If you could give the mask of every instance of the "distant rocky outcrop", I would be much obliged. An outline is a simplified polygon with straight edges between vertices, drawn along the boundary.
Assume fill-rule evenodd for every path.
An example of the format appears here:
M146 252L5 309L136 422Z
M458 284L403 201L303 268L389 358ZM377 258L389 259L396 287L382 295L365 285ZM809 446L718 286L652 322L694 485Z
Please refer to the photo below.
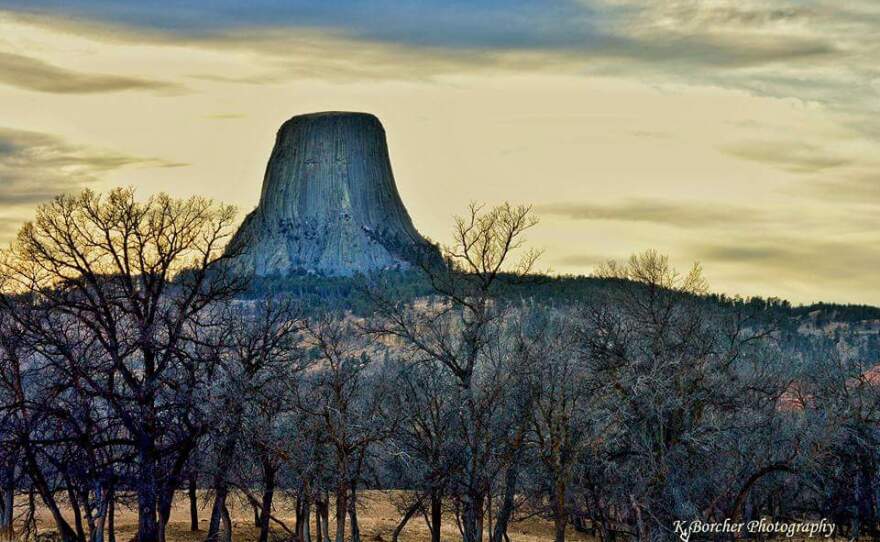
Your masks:
M365 113L326 112L295 116L281 126L266 170L258 207L246 217L230 244L230 249L238 254L234 264L239 271L260 276L286 275L303 271L322 275L343 276L386 269L399 269L411 266L416 255L430 253L433 249L414 227L395 185L383 126L375 116Z

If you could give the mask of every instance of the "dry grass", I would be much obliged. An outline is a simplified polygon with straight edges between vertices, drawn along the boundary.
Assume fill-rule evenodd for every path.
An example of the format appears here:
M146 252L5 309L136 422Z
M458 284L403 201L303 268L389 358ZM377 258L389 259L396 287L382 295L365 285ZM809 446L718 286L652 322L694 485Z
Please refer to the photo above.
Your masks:
M399 520L400 516L388 493L376 491L360 492L359 520L363 542L390 542L392 533ZM212 504L201 494L199 501L200 531L190 531L189 502L185 493L180 493L176 499L166 534L168 542L203 542ZM512 524L509 529L509 536L513 542L544 542L553 540L553 527L551 522L535 517ZM253 512L250 506L236 498L230 501L230 512L233 522L233 542L254 542L257 538L258 530L253 524ZM128 542L134 538L138 519L135 510L119 507L116 513L117 542ZM429 542L430 533L423 519L415 516L400 536L401 542ZM276 504L274 515L292 528L294 523L294 508L288 499L278 498ZM442 529L442 540L461 540L453 515L446 515ZM51 517L45 510L39 510L38 525L41 532L51 531L54 527ZM593 542L591 538L570 529L566 537L573 542ZM273 524L273 537L279 540L290 539L279 526ZM334 512L331 508L330 527L331 533L335 533ZM314 512L311 524L314 535Z
M389 493L376 491L360 492L359 520L363 542L391 542L392 532L400 518ZM177 496L166 533L168 542L204 542L211 502L204 494L200 495L199 503L200 531L190 531L189 502L185 493L181 493ZM253 524L253 512L251 507L238 498L231 498L230 503L230 514L233 521L233 542L253 542L257 540L258 530ZM512 524L509 529L509 535L512 542L545 542L553 540L553 527L551 522L537 518L530 519ZM118 508L116 516L117 542L130 542L135 538L137 521L136 511L126 508ZM430 534L423 519L414 516L400 536L401 542L429 542ZM273 515L283 521L292 529L294 524L293 501L279 496ZM442 531L442 541L455 541L462 540L453 516L445 515ZM41 533L48 533L55 528L48 511L40 509L38 516L38 523ZM596 542L593 538L569 529L566 537L569 542ZM273 524L272 536L275 541L286 541L290 538L284 530ZM334 512L331 508L330 524L331 538L335 532ZM314 514L311 519L312 531L314 536ZM804 541L798 538L788 538L792 542Z

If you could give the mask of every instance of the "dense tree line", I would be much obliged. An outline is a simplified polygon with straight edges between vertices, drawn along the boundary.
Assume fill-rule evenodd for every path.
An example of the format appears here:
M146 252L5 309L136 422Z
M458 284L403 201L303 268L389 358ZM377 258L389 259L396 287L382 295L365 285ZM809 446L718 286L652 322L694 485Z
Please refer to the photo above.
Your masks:
M557 542L574 528L605 540L671 541L674 520L831 518L849 536L878 536L878 419L880 403L877 341L867 326L858 333L799 331L767 314L789 308L777 303L711 297L699 266L680 276L663 256L651 251L602 266L596 274L602 285L586 295L527 295L547 287L534 281L538 253L526 249L524 235L536 222L528 207L471 208L455 225L444 265L423 264L418 286L388 280L363 281L356 287L369 310L349 311L289 292L244 295L249 285L234 273L225 246L233 225L233 210L200 198L176 200L162 194L140 202L129 189L102 195L91 192L61 197L41 207L0 260L0 539L36 537L36 507L48 509L58 537L65 542L116 542L115 515L120 506L137 510L137 542L164 542L174 499L190 499L191 529L200 529L196 494L208 491L212 504L203 538L209 542L232 539L229 499L243 499L252 509L262 542L278 536L300 542L359 542L364 489L388 490L401 515L392 540L396 541L411 522L424 521L436 542L449 522L464 542L508 542L512 524L535 515L552 521Z

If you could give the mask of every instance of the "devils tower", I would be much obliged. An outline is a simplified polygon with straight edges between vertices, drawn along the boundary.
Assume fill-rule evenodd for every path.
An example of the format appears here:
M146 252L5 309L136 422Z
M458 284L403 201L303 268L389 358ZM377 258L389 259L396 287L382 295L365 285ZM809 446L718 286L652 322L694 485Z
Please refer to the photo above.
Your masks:
M238 254L235 265L240 271L259 276L284 275L300 272L339 276L410 267L414 255L430 246L414 227L397 190L390 162L384 129L378 118L368 113L324 112L296 116L285 122L279 130L265 173L258 207L246 217L229 246Z

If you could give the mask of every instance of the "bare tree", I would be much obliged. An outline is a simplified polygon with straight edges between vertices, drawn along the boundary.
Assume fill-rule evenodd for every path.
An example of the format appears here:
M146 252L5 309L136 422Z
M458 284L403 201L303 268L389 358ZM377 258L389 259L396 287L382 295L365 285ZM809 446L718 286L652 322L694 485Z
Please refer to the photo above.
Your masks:
M376 446L395 432L398 419L385 397L393 397L390 391L393 382L388 378L375 344L350 321L326 318L308 322L306 328L305 343L314 353L316 365L306 384L312 391L299 400L300 408L315 421L321 433L320 438L333 450L334 464L336 519L336 542L345 542L346 513L350 521L352 542L359 542L360 534L357 513L358 500L357 491L371 452Z
M330 500L335 499L335 542L359 542L365 488L387 489L402 516L391 535L395 542L412 519L422 517L436 542L451 511L465 542L509 542L509 526L528 517L553 518L555 542L565 542L567 526L592 531L602 540L668 541L674 520L831 517L848 536L878 536L880 409L877 340L865 323L854 333L814 315L777 322L793 309L782 302L710 296L699 266L680 276L664 256L651 251L599 267L585 298L542 296L541 289L527 289L539 253L525 250L524 234L536 223L528 207L471 208L456 224L443 264L427 254L420 266L433 292L415 299L374 292L375 314L332 313L333 302L306 318L303 298L245 298L222 250L232 221L231 209L197 198L181 201L161 195L138 202L130 190L116 190L102 197L89 191L44 205L0 262L0 540L35 535L37 499L41 500L63 542L113 542L116 505L138 508L138 542L163 542L176 491L190 489L191 528L198 529L196 494L200 481L213 497L207 540L232 542L231 497L252 508L260 542L267 542L276 526L297 542L330 542ZM288 526L279 515L279 493L295 499L295 525Z
M599 391L605 404L595 415L606 422L602 436L604 461L613 461L615 470L607 485L619 491L613 499L619 517L640 541L665 540L671 535L673 519L704 519L717 495L702 471L721 456L726 444L773 414L781 389L775 376L773 346L767 341L771 330L749 326L749 318L721 312L704 301L707 286L697 265L683 277L675 272L665 257L649 250L622 264L611 262L598 270L598 276L615 281L608 299L586 309L584 339L592 371L606 384Z
M539 321L530 328L524 346L529 356L540 361L531 365L531 387L533 395L530 438L536 448L542 467L542 478L547 480L551 515L554 521L554 542L564 542L566 529L570 515L569 488L584 441L591 436L593 387L597 385L591 377L583 352L576 348L576 327L571 323L577 320L569 309L557 310L544 306L537 317Z
M2 382L4 435L3 451L10 456L18 455L32 485L51 514L61 539L67 542L84 542L81 521L76 522L76 531L62 512L62 504L58 497L59 491L72 490L68 468L71 462L65 458L72 448L76 436L67 433L73 429L65 423L70 411L54 406L65 396L70 397L68 379L58 373L54 366L35 355L26 338L24 328L13 319L11 310L17 309L16 315L27 310L27 304L12 302L0 310L2 329L0 333L0 375ZM4 491L5 500L11 508L16 487ZM12 530L14 518L9 513L7 530ZM80 510L77 506L75 518L80 519ZM64 481L63 473L68 475Z
M226 305L222 311L218 357L220 362L215 376L218 380L215 402L213 440L215 444L212 488L214 492L214 502L206 540L212 541L217 539L230 487L230 479L239 446L248 446L248 454L253 452L251 446L260 442L241 441L246 419L255 415L255 411L269 403L277 404L272 399L281 386L291 386L296 376L304 367L298 346L300 323L289 300L268 298L254 303L236 302ZM266 512L260 521L267 536L272 493L269 492L260 506ZM269 473L271 485L275 473Z
M14 323L2 309L0 309L0 540L11 542L15 537L15 495L19 486L17 476L21 442L16 436L20 429L19 420L24 405L20 374L20 359L24 341Z
M449 489L451 479L457 475L458 466L455 442L458 405L456 398L455 379L441 366L418 359L400 359L401 371L397 392L402 411L406 413L399 429L386 446L386 466L392 487L405 487L413 491L396 494L398 507L403 517L394 531L393 538L397 539L406 525L414 516L423 515L431 533L431 542L439 542L442 525L443 509L443 499Z
M198 366L191 357L182 354L189 333L211 304L236 292L241 286L223 266L223 246L233 227L234 210L199 197L180 201L163 194L138 202L131 189L115 189L105 196L87 190L75 196L61 196L38 208L36 219L23 227L1 266L9 285L28 294L34 309L20 323L39 340L38 352L75 377L89 393L102 398L128 431L137 453L138 542L157 542L161 535L157 514L164 480L160 469L164 458L177 452L162 446L170 422L162 406L164 396L173 393L177 379L197 378ZM94 341L94 351L84 359L68 340ZM77 327L77 335L57 333L66 326ZM191 442L173 446L185 451Z
M525 232L537 223L528 207L513 207L507 203L484 212L482 207L472 204L467 216L456 218L452 245L444 250L446 266L438 266L429 257L423 266L439 298L424 307L405 307L379 299L378 311L386 320L372 331L399 338L409 349L445 367L456 379L461 395L465 450L463 459L464 473L464 487L461 493L463 534L465 542L476 542L482 538L484 509L490 489L487 467L490 451L486 413L482 410L475 381L478 365L492 337L497 337L496 324L504 318L506 308L498 299L498 291L504 282L515 281L529 275L540 253L527 250L517 263L512 261L516 252L523 247Z
M804 364L795 384L788 389L788 423L810 439L801 446L810 452L801 457L798 466L806 480L797 498L806 504L811 502L806 497L815 494L813 507L830 511L848 537L856 540L866 535L878 541L878 471L880 467L880 387L878 383L877 359L866 361L864 355L842 340L826 341Z

